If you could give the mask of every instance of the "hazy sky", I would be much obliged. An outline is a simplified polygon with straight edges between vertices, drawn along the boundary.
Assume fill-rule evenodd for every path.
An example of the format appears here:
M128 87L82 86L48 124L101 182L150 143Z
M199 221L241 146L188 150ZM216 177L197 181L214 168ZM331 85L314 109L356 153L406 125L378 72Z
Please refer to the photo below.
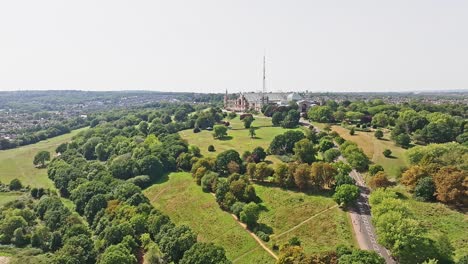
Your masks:
M313 91L395 91L468 88L468 0L376 0L362 1L358 0L282 1L264 0L159 1L83 0L76 1L58 0L0 0L0 90L37 89L132 90L223 92L226 88L231 92L261 90L262 56L267 53L267 90L272 91L306 90Z

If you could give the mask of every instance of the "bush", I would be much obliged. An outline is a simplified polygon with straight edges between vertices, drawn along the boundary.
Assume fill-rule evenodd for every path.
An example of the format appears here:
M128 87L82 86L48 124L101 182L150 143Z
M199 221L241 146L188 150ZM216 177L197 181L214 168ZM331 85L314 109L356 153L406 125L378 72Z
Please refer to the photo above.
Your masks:
M355 134L355 130L354 127L350 129L349 133L350 135L354 135ZM359 125L359 124L358 123L358 125Z
M373 165L369 166L369 173L372 177L373 176L379 172L384 170L382 166L378 164Z
M374 136L378 139L379 139L383 138L384 134L383 134L382 130L379 129L375 131Z
M210 152L214 152L215 150L214 146L213 145L209 145L208 147L208 151Z
M195 127L193 130L193 133L199 133L201 131L199 127Z
M14 190L19 190L23 188L23 186L20 180L19 180L15 178L16 179L11 180L10 184L9 185L9 189L13 191Z
M213 192L215 191L216 183L218 176L217 174L213 172L208 172L210 173L206 173L201 179L201 183L202 189L204 192Z
M269 235L267 234L262 231L257 231L256 234L259 238L266 242L268 242L270 239Z
M433 177L426 177L419 180L414 190L414 195L417 200L426 201L430 201L434 200L435 186L434 182L432 178Z
M136 176L127 180L127 182L130 182L136 185L141 188L145 188L147 187L151 184L151 180L150 176L146 175L138 175L140 176Z
M390 149L386 149L383 151L383 155L388 158L389 157L391 157L392 151Z

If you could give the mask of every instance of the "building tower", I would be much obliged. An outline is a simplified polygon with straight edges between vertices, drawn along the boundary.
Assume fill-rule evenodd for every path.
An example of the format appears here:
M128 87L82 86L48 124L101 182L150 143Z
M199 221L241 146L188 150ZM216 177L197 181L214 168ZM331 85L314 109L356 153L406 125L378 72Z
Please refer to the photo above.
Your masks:
M265 101L266 97L265 99L266 87L266 75L265 58L265 54L263 57L263 75L262 92L262 96L261 100L262 104L261 106L265 105Z
M227 89L226 89L224 97L224 108L227 109L228 105L228 93Z

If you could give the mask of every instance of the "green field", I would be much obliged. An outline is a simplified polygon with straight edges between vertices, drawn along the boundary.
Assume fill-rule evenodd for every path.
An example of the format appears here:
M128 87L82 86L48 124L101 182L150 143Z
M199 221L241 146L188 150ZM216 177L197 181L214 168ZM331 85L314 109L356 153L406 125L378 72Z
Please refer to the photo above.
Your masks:
M279 246L287 243L289 239L295 236L299 238L306 253L311 254L335 249L338 244L350 245L355 245L352 228L349 221L348 214L342 210L336 207L328 211L321 212L336 205L332 198L327 195L314 195L282 189L281 188L255 185L256 191L266 209L261 212L259 222L264 224L272 228L274 233L271 239L270 246L276 243ZM282 235L280 235L304 221L315 215L316 216L296 229Z
M432 239L437 240L439 236L445 234L449 239L451 244L455 249L455 258L457 259L464 255L468 255L468 240L466 235L468 228L468 216L461 212L456 211L441 203L433 202L435 203L421 202L414 199L412 197L402 186L398 186L393 189L404 195L403 199L408 203L410 210L416 218L426 229L429 235Z
M389 176L391 178L395 178L399 176L402 167L408 166L408 164L404 154L406 150L400 147L396 146L394 142L389 140L389 133L384 133L384 138L380 140L374 137L374 132L366 132L356 131L356 134L351 136L348 129L334 125L332 127L332 131L336 131L340 136L347 140L355 142L374 163L382 165L385 171ZM381 153L386 149L390 149L392 152L392 157L388 158Z
M17 199L23 195L23 193L19 192L0 192L0 207L1 207L7 203L11 201L13 201Z
M36 187L53 188L53 183L47 176L47 169L37 169L33 164L33 160L36 153L42 150L50 151L51 155L55 154L55 148L62 143L70 141L73 136L88 128L83 128L81 129L75 130L70 133L49 139L33 144L13 149L5 150L0 150L0 181L4 183L9 183L12 179L17 178L26 186Z
M178 225L183 224L190 226L198 235L198 241L212 242L221 246L226 250L226 254L229 259L235 263L274 263L275 260L262 248L258 244L232 217L229 213L222 211L217 204L213 195L202 191L200 186L196 185L189 173L182 172L180 173L171 173L168 178L148 188L144 192L154 206L170 216L171 220Z
M249 130L244 128L243 124L237 116L235 119L229 120L231 124L232 129L228 130L228 136L224 139L214 139L211 131L204 130L199 133L193 133L192 129L180 131L179 134L191 144L200 147L201 153L205 156L215 156L225 150L234 149L241 154L246 151L251 151L256 147L261 146L266 150L275 136L283 133L288 130L281 127L273 127L270 118L260 117L255 117L255 121L251 125L256 128L256 138L250 138L249 134ZM274 156L268 156L267 159L273 162L279 162L278 158ZM209 145L214 145L216 152L208 152L207 148Z

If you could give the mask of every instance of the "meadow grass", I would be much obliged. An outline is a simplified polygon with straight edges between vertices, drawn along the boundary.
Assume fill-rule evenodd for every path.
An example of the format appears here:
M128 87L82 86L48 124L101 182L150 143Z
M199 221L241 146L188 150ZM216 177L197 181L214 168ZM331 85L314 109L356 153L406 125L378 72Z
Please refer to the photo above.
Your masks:
M453 209L444 204L436 202L423 202L415 200L410 193L409 194L403 186L399 185L393 189L401 194L403 199L408 205L414 216L418 221L426 230L429 237L437 241L441 235L446 235L448 238L451 244L455 249L455 259L458 259L463 256L468 254L468 239L466 235L468 228L468 215Z
M180 131L179 133L181 137L187 140L189 144L198 146L200 148L202 155L209 157L213 157L226 150L234 149L241 154L246 151L251 151L256 147L263 147L266 151L275 136L283 133L289 130L281 127L273 127L270 118L262 117L255 117L255 121L251 125L255 128L256 138L251 138L249 134L249 129L245 129L241 120L237 117L229 121L232 128L228 130L228 135L223 139L214 139L212 131L203 130L199 133L193 133L192 129ZM275 155L269 155L266 160L276 164L279 160ZM207 150L209 145L213 145L216 151L210 152ZM298 127L296 130L302 128Z
M359 147L363 149L364 153L370 158L373 163L381 165L390 178L395 178L399 176L401 172L401 169L408 166L408 162L404 155L406 150L395 145L393 141L389 140L389 132L384 133L384 138L380 139L375 138L374 132L368 132L356 131L354 136L349 134L349 130L340 126L334 125L331 130L336 132L345 139L355 142ZM389 149L393 152L391 157L386 157L382 154L385 149Z
M0 192L0 207L1 207L7 203L12 201L16 200L24 194L25 193L17 192Z
M33 164L33 159L37 152L44 150L51 152L51 156L55 154L55 148L62 143L70 141L72 137L87 128L83 128L75 130L70 133L59 136L29 145L7 150L0 150L0 181L4 183L9 183L12 179L16 178L20 180L24 186L50 188L54 188L53 182L47 177L47 170L35 168Z
M340 244L351 246L355 245L351 224L348 216L346 212L336 207L328 211L321 212L336 205L328 193L315 194L305 194L305 193L282 189L277 187L266 186L255 184L257 195L261 198L264 209L260 214L259 222L274 229L271 238L270 245L276 244L280 246L288 242L292 237L298 237L305 252L309 254L333 250ZM318 213L317 217L312 219L291 232L281 235L282 233L287 231Z
M196 185L190 173L182 172L177 173L172 173L166 178L145 190L144 193L150 200L152 205L166 214L170 217L172 221L178 225L185 224L198 234L198 240L204 242L212 242L223 247L226 251L227 257L235 263L275 263L274 259L258 245L256 241L235 221L230 214L221 210L215 200L213 195L202 191L200 186Z

